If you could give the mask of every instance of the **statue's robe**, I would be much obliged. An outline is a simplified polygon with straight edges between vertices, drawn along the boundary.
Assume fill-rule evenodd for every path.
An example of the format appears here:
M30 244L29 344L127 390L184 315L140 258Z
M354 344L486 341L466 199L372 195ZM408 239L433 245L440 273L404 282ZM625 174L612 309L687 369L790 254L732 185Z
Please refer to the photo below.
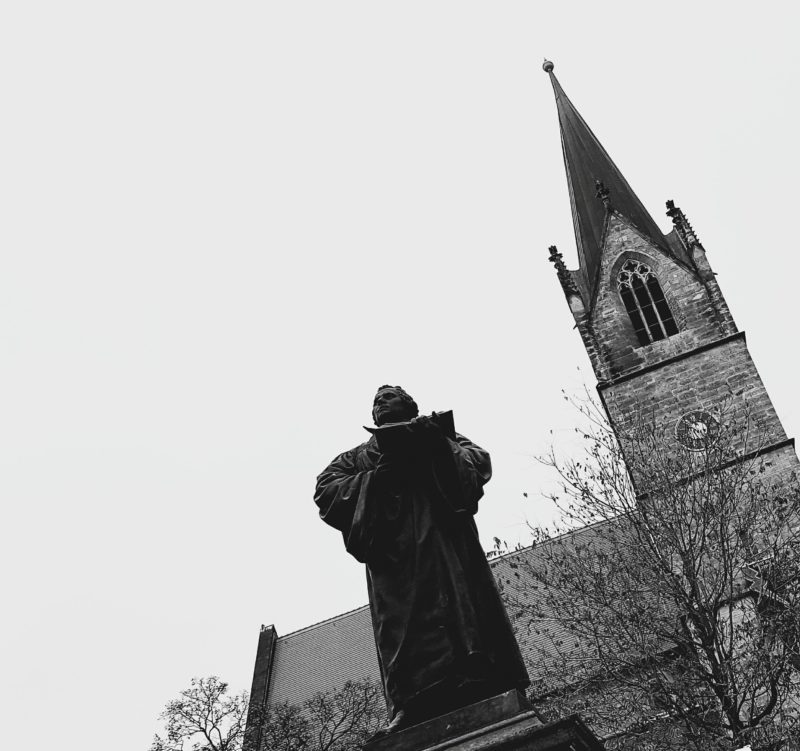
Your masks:
M477 677L487 681L496 692L529 686L527 671L479 539L473 516L492 470L488 453L461 435L452 440L444 437L433 452L418 456L406 466L396 487L376 480L376 467L381 455L374 436L369 441L337 457L318 477L315 498L323 520L342 532L347 551L366 565L370 605L385 693L391 716L411 702Z

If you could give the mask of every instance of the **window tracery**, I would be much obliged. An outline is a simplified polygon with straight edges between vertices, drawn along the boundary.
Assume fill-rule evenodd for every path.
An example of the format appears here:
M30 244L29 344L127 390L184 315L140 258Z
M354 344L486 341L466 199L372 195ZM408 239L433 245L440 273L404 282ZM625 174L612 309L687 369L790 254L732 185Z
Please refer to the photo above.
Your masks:
M649 266L642 262L632 259L625 262L617 277L619 292L632 323L639 342L642 346L668 337L678 333L678 328L659 283Z

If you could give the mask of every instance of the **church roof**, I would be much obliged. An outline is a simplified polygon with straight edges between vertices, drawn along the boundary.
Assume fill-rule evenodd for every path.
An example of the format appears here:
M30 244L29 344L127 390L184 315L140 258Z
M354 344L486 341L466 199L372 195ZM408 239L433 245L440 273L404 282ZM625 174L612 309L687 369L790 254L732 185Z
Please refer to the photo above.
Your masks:
M318 692L336 692L348 681L361 681L365 679L380 681L380 671L374 639L372 622L368 604L356 609L278 638L268 695L268 705L277 705L287 702L294 705L300 705L314 696Z
M361 607L277 638L266 702L271 707L285 702L301 705L319 692L333 692L342 688L347 681L373 680L380 682L380 672L369 607ZM562 659L565 653L574 650L579 653L582 646L564 628L545 616L546 627L539 629L532 628L525 614L512 607L509 612L523 658L534 682L551 660ZM546 546L563 543L567 540L601 546L605 544L601 524L577 530L543 544L522 549L491 560L490 565L499 586L514 591L513 599L525 609L524 600L537 597L533 590L518 586L517 581L526 565L536 566L544 561Z
M607 215L610 207L621 215L641 233L657 246L669 252L665 237L602 145L564 92L554 73L552 62L546 61L543 68L549 75L554 91L560 127L561 139L579 260L579 274L583 277L581 286L593 295L599 270ZM607 201L602 200L601 194L607 190Z

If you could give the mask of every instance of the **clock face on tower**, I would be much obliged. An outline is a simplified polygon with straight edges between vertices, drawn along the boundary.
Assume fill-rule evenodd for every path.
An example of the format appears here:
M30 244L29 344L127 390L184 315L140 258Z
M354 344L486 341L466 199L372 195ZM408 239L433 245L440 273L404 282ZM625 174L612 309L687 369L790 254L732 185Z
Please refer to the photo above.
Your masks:
M704 410L695 410L684 415L678 420L675 430L677 440L688 449L696 451L706 449L715 443L719 432L719 422L712 414Z

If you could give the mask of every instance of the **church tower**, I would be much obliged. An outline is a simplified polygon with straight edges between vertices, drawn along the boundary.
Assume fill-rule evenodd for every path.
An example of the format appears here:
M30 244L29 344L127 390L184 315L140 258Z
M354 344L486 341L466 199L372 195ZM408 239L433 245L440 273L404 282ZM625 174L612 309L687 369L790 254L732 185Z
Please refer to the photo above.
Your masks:
M788 439L746 347L745 333L738 330L707 259L704 248L683 212L671 200L665 204L674 229L664 235L565 93L553 73L553 62L546 61L543 67L550 77L556 101L579 263L578 270L569 270L554 245L549 253L598 381L598 390L611 424L618 435L633 415L643 414L675 441L691 449L701 449L718 429L721 412L758 426L759 440L745 442L739 430L739 444L731 447L740 460L748 454L760 453L771 473L770 480L776 487L794 483L798 465L792 439Z

